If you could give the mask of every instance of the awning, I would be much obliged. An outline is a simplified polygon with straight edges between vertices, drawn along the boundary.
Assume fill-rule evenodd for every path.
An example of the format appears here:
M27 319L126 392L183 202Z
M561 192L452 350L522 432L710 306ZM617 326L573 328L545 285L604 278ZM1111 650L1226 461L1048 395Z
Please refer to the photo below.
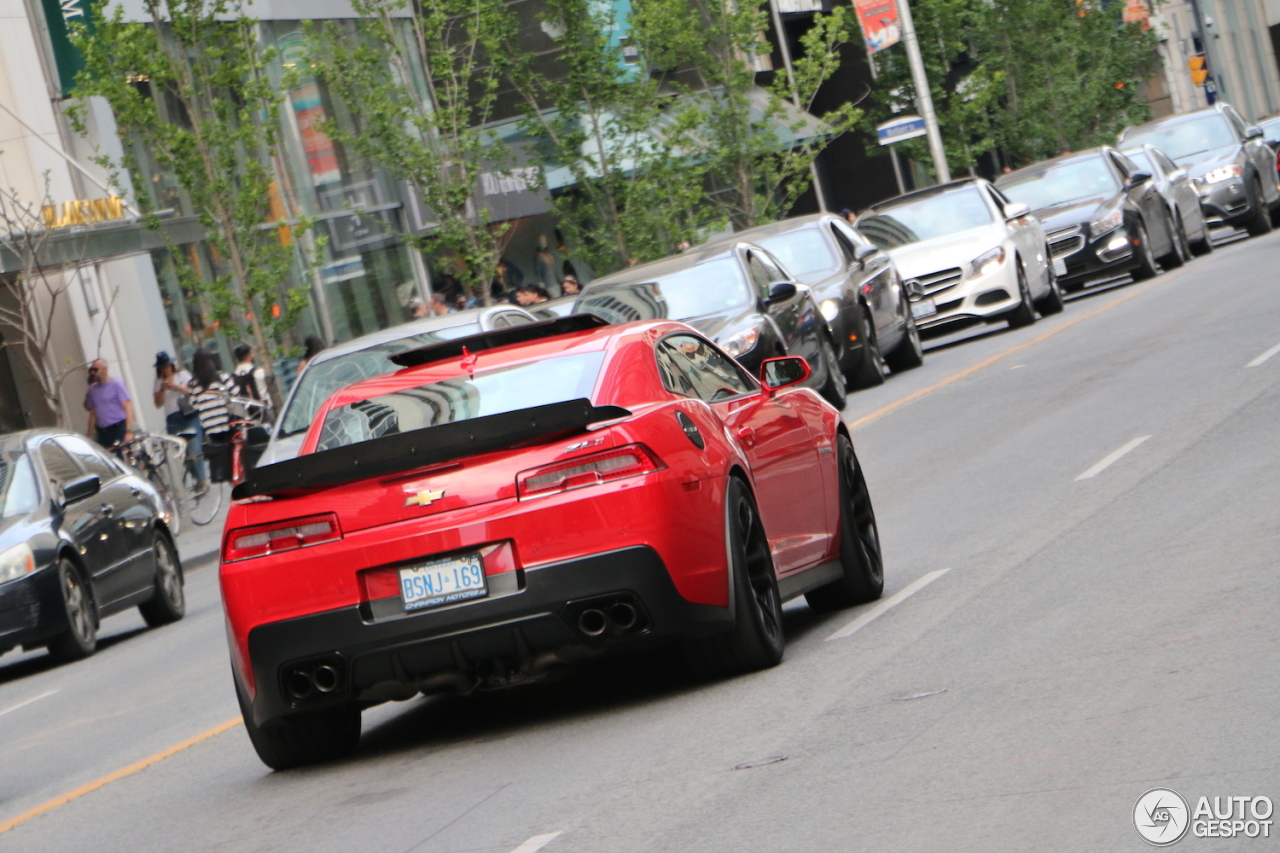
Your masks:
M58 228L38 238L40 254L38 260L43 267L50 269L148 252L170 246L199 242L204 239L204 230L197 216L161 218L159 230L148 229L138 217L89 225ZM11 239L0 238L0 275L23 271L23 261L10 245Z

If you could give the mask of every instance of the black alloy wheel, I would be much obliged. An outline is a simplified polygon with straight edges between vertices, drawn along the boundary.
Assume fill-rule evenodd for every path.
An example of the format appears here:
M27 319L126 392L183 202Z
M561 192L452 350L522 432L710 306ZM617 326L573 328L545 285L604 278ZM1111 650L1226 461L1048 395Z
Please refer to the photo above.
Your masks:
M1260 236L1271 232L1273 227L1271 218L1263 192L1260 179L1255 175L1251 184L1249 203L1250 211L1250 216L1245 225L1247 232L1252 236Z
M269 767L277 771L339 759L351 755L358 746L361 730L361 711L359 706L353 703L292 715L260 725L255 721L251 707L237 680L236 690L245 728L252 744L261 761Z
M156 532L153 549L156 562L156 571L153 597L139 606L139 611L148 627L156 627L178 621L185 615L184 579L181 565L172 542L164 533Z
M922 366L924 358L924 353L919 330L911 310L911 304L907 301L906 308L906 317L902 338L892 351L886 355L886 362L894 373Z
M1062 312L1065 306L1064 296L1050 261L1047 271L1049 282L1049 292L1039 300L1035 302L1035 306L1042 317L1048 316Z
M877 341L873 322L869 312L864 305L859 312L860 324L858 331L861 337L862 343L858 360L848 375L849 385L857 390L884 384L886 363Z
M58 579L68 629L53 639L48 646L49 654L61 662L69 662L89 657L96 649L97 622L95 608L80 571L69 559L62 558L57 565Z
M839 411L843 411L847 403L847 393L845 385L845 380L834 345L829 335L825 334L822 337L821 351L823 363L827 378L819 392L823 398Z
M811 609L823 613L879 599L883 593L884 576L880 541L873 508L863 473L849 438L840 434L838 441L839 488L841 535L840 557L842 576L835 581L806 593L806 599Z
M1019 304L1008 316L1008 328L1018 328L1028 326L1034 323L1036 318L1035 310L1023 266L1019 263L1017 271L1017 277L1020 300Z
M1154 277L1160 272L1151 248L1148 233L1143 223L1139 222L1134 227L1134 235L1137 241L1135 252L1138 256L1138 265L1131 270L1130 274L1134 281L1143 281Z
M1172 245L1170 252L1159 260L1161 265L1166 270L1182 267L1191 256L1190 246L1186 236L1184 227L1180 217L1171 217L1170 224L1171 241Z
M720 677L769 668L781 662L785 648L781 603L769 546L756 505L747 486L740 478L730 476L726 493L726 531L734 624L732 629L716 636L688 641L685 646L686 660L695 674L704 677Z

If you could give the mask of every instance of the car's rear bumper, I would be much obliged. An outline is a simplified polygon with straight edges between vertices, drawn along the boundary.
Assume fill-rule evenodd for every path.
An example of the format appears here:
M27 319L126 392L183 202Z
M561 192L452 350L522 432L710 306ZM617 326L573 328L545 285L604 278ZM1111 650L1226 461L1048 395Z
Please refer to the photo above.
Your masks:
M465 690L482 682L512 684L536 677L561 661L591 654L591 650L640 643L654 638L708 635L732 625L730 608L691 603L679 594L659 554L649 547L633 547L492 577L489 598L422 612L376 617L366 604L260 625L249 631L248 645L257 690L250 707L258 724L299 711L350 701L375 702L453 687ZM636 623L627 629L608 618L603 632L593 636L579 628L579 617L586 608L607 611L617 602L627 602L636 613ZM298 673L320 665L335 667L338 687L324 694L316 690L301 699L293 689Z

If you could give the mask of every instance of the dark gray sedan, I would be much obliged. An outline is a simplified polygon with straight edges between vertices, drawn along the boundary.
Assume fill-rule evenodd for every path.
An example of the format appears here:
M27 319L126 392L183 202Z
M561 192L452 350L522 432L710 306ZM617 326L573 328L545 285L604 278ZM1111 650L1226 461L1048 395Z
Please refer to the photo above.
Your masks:
M788 219L736 233L732 239L751 242L768 250L801 282L809 286L833 334L840 366L852 387L859 388L883 383L885 362L896 371L921 366L924 353L907 289L890 257L867 240L842 218L829 212Z
M1206 254L1212 251L1213 246L1210 229L1200 204L1200 198L1186 169L1178 166L1156 147L1146 144L1122 152L1131 162L1152 175L1154 185L1169 209L1184 254Z
M155 626L179 620L185 613L182 567L169 529L163 500L149 481L84 437L48 428L0 436L0 654L20 645L25 649L45 647L60 660L74 660L94 653L100 619L136 606L148 624Z

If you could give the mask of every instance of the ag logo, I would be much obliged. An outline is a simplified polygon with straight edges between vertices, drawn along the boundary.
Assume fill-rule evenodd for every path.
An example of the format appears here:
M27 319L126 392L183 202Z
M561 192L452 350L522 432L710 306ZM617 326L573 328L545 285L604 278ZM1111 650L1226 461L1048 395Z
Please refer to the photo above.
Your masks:
M1142 838L1153 846L1169 846L1182 839L1188 830L1190 814L1186 801L1174 790L1156 787L1144 793L1135 804L1133 818L1135 827Z

